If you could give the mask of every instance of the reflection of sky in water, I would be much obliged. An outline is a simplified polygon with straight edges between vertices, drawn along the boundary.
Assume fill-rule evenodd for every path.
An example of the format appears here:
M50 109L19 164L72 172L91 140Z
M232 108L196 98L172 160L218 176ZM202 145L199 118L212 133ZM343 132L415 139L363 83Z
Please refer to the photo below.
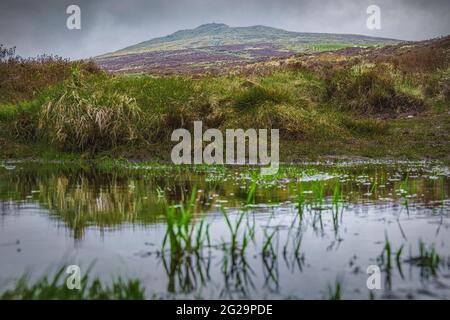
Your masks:
M256 298L322 298L328 296L328 286L339 280L343 287L343 298L368 298L366 267L377 262L387 234L394 252L404 243L403 260L417 255L420 239L428 246L434 245L443 260L437 277L421 278L421 268L406 262L402 263L403 280L395 263L392 270L392 291L375 291L376 297L423 298L450 297L450 274L448 263L450 238L449 201L449 187L448 178L422 171L415 176L410 174L406 185L404 173L396 169L391 171L361 172L339 175L344 193L348 198L346 206L338 218L338 227L333 222L331 210L322 210L322 225L318 219L319 211L306 210L300 233L294 195L298 192L286 178L269 188L259 185L253 213L256 223L255 242L249 244L246 254L248 264L246 289L247 297ZM116 276L140 277L149 294L168 296L169 278L164 268L164 262L158 253L165 231L163 217L164 200L157 198L155 178L140 178L100 181L80 176L61 179L62 174L38 179L31 174L21 182L32 183L34 189L20 194L24 201L18 201L17 194L5 196L5 192L18 188L17 181L3 178L0 184L4 199L0 206L0 284L4 286L7 280L31 270L34 277L65 264L79 264L85 268L95 261L94 272L107 281ZM237 216L235 207L243 201L239 194L243 181L229 178L222 186L204 182L204 177L197 179L191 176L182 187L190 190L193 183L201 185L207 218L213 245L229 238L228 229L217 205L226 206L233 222ZM219 298L242 297L242 291L234 288L236 277L230 274L227 291L223 266L224 251L217 249L203 249L203 262L193 259L192 264L197 276L196 286L187 297ZM273 243L278 253L276 259L261 255L265 229L269 235L278 227ZM85 210L94 217L83 224L83 231L78 238L74 233L77 215ZM166 196L180 197L176 183L160 179L157 184L165 187ZM288 235L290 240L301 234L301 256L296 260L292 241L288 242L286 254L282 252ZM373 188L367 182L384 174L383 187ZM332 188L325 187L325 207L331 208ZM159 208L156 216L142 218L143 211ZM206 276L209 262L209 275L201 286L199 267ZM314 186L303 185L302 189L307 198ZM117 215L114 221L96 215ZM174 274L174 288L179 288L178 274ZM244 277L245 270L240 269L236 276ZM67 217L60 210L74 211ZM82 206L83 210L75 211L77 204ZM166 257L166 265L170 266L170 258ZM404 200L408 199L408 211L405 206ZM401 191L403 187L407 189L405 195ZM8 196L16 201L7 201Z

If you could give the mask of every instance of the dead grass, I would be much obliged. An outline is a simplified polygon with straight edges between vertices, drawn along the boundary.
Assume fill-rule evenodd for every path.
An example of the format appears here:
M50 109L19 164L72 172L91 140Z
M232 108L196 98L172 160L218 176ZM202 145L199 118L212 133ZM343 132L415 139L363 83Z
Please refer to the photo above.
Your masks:
M425 102L418 97L397 90L394 76L390 66L385 64L374 65L366 64L359 64L357 65L350 65L336 70L332 69L326 72L325 79L325 85L326 89L325 100L336 105L343 111L350 111L357 114L362 115L376 116L386 118L392 118L397 116L402 113L406 113L411 112L415 113L425 110Z
M46 89L53 85L57 84L70 77L74 69L78 69L81 72L88 74L96 74L102 72L98 66L93 61L80 61L72 62L57 56L45 55L26 59L16 56L14 48L5 48L0 44L0 104L9 103L14 103L35 98L39 95Z
M84 96L81 89L72 83L57 99L47 102L39 113L38 128L44 138L66 150L88 150L97 151L111 148L123 143L130 143L141 137L141 122L143 118L143 113L137 105L135 99L122 94L105 92L101 90L91 89L89 96Z

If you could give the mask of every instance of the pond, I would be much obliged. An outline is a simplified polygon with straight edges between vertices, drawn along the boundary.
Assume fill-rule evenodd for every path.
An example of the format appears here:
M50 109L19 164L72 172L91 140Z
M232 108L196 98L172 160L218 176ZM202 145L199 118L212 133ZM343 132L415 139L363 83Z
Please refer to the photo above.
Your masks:
M257 167L179 166L133 163L112 166L30 162L2 162L0 168L0 292L11 286L14 280L28 273L32 279L51 273L63 266L76 264L108 282L119 277L140 279L149 298L193 298L328 299L338 295L345 299L421 299L450 298L450 170L448 166L431 162L416 162L362 161L309 163L282 166L277 176L261 178ZM369 290L367 284L369 266L378 267L381 273L381 288Z

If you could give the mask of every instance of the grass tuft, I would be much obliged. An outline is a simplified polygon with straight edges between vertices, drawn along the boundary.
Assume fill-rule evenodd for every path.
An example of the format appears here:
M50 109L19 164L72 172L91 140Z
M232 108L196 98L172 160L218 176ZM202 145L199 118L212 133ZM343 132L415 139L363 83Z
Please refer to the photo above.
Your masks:
M0 295L0 299L5 300L98 300L141 300L145 299L144 290L139 280L124 280L119 278L110 285L104 285L97 277L91 281L88 274L81 279L81 289L69 290L66 285L64 275L65 267L63 267L51 278L45 276L32 283L27 275L23 276L16 282L15 287L6 291Z

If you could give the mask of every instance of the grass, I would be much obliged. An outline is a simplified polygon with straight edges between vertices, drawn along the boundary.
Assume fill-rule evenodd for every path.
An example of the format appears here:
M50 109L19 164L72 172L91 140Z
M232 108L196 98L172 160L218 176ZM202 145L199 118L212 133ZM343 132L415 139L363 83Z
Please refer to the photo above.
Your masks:
M343 110L363 115L375 115L391 117L396 117L397 114L414 111L423 111L425 108L423 100L413 95L396 90L395 83L396 79L394 75L391 67L384 64L362 64L353 66L349 65L325 75L326 97Z
M245 214L244 212L240 214L237 220L234 225L234 228L225 210L222 207L222 213L226 221L231 238L230 245L230 251L233 253L237 251L238 249L238 235L239 229L243 221ZM247 242L245 234L244 237L244 244L248 243ZM245 246L243 244L242 251L245 250Z
M75 84L79 79L73 79L67 90L63 92L57 100L47 102L39 112L38 128L42 133L51 143L59 146L63 149L76 150L85 150L90 149L94 152L100 150L109 149L123 143L131 143L138 138L142 128L140 124L143 114L133 98L124 95L104 92L95 88L81 89ZM80 94L79 90L89 92L89 97Z
M387 234L386 233L385 240L385 244L383 248L382 252L378 258L378 260L388 275L389 274L390 274L393 268L393 261L395 257L395 262L399 272L402 277L403 277L402 268L402 257L404 246L405 245L402 245L394 252L392 248L392 245L388 238Z
M328 299L331 300L341 300L342 298L342 287L340 282L338 281L337 280L333 287L331 284L328 288Z
M278 104L290 101L288 93L284 92L280 89L275 89L264 87L260 85L255 85L245 90L237 96L235 98L235 102L234 104L237 109L241 111L245 111L252 110L266 103Z
M385 271L386 269L389 273L392 268L392 251L391 244L387 236L386 234L385 245L381 254L380 257L381 263L385 265Z
M103 284L98 278L90 279L88 274L84 275L81 280L81 290L71 290L67 288L65 281L65 268L61 268L54 276L50 278L46 276L42 277L34 282L30 281L29 277L25 275L18 280L13 288L6 291L0 294L0 299L5 300L86 300L144 300L145 296L143 288L139 280L124 280L120 278L115 280L109 285Z
M200 224L197 225L193 219L193 209L195 206L197 198L197 192L195 187L186 206L180 205L178 209L173 205L168 208L167 213L167 230L162 243L162 247L161 251L165 251L167 241L169 241L171 255L182 257L185 254L198 253L203 247L204 236L209 239L208 233L203 233L208 231L208 227L203 230L204 220L201 220ZM196 234L194 239L194 233Z
M264 256L269 256L275 257L277 256L276 251L273 245L273 241L274 237L277 233L278 232L278 228L275 228L272 233L268 234L265 231L265 239L263 243L262 254Z
M243 256L248 245L250 240L254 239L255 231L255 221L253 220L252 226L247 218L247 223L242 232L242 243L240 244L238 239L240 228L243 222L245 216L248 218L248 209L255 202L256 184L256 180L254 176L247 193L247 197L245 202L244 209L239 215L234 225L231 221L227 213L223 207L221 207L221 210L229 230L231 240L230 238L229 251L227 245L223 239L222 242L222 248L226 249L233 257L239 252L241 256Z
M298 213L300 221L300 224L303 220L303 216L305 207L305 196L302 189L301 184L301 182L299 182L297 188L297 199Z
M370 165L363 164L363 174L355 168L327 167L327 174L340 177L322 181L295 181L294 178L306 177L321 173L321 167L307 168L300 166L284 166L277 177L265 180L254 174L259 170L249 167L243 168L237 172L219 167L197 166L191 169L199 176L208 172L218 172L229 181L220 185L211 184L207 187L192 176L182 176L182 169L171 166L105 161L104 168L106 172L114 171L114 175L103 176L105 172L98 172L92 175L96 179L89 183L103 189L121 190L135 201L131 205L116 192L105 203L112 203L112 198L119 201L124 214L133 213L130 209L140 206L132 194L138 192L141 185L151 186L151 192L146 188L137 198L144 197L170 197L159 190L171 190L166 186L174 184L163 178L169 176L179 182L180 176L188 182L182 186L192 190L186 200L167 209L167 230L161 249L154 255L162 259L168 278L168 293L192 293L209 280L209 259L203 248L210 248L214 256L223 254L221 269L229 290L248 290L248 283L243 283L252 272L245 259L261 257L263 265L263 274L266 286L276 291L279 279L277 266L280 253L278 246L280 239L287 239L283 251L283 257L290 271L296 260L300 270L303 259L300 246L303 232L308 228L310 220L319 207L325 223L322 231L332 231L331 220L335 221L344 204L343 194L358 193L358 200L366 201L362 194L367 191L378 196L378 185L384 183L384 166L370 169ZM77 177L75 181L64 175L57 179L50 175L56 168L51 164L41 173L51 180L36 180L29 186L32 177L29 166L18 167L16 172L5 171L5 176L12 180L8 187L0 186L9 191L6 199L12 200L15 193L19 193L19 199L39 187L39 194L34 196L45 198L41 203L49 204L49 208L54 207L53 202L61 203L72 202L79 204L83 213L91 213L90 201L80 202L84 198L91 198L96 202L105 198L105 194L96 192L86 187L86 182L77 170L68 168ZM236 199L242 211L232 216L223 211L224 216L219 223L220 231L225 233L223 244L211 243L208 220L196 216L200 199L208 198L218 187L225 195ZM380 262L384 272L393 274L396 265L402 275L401 266L407 261L419 267L429 274L437 273L441 259L434 248L420 244L418 255L411 260L404 260L404 247L395 248L386 235ZM280 186L286 186L278 203L284 203L282 199L297 199L298 208L285 215L284 224L274 226L263 216L258 216L258 230L250 222L255 203L274 199L268 196L273 192L277 193ZM419 193L429 188L419 183L415 188L412 184L414 178L406 174L411 168L407 167L405 171L400 171L396 164L392 166L393 173L403 172L406 177L389 186L389 191L401 189ZM129 294L126 288L102 285L102 296L125 297ZM337 281L329 290L329 297L335 299L342 298L342 286ZM100 216L112 216L102 201ZM149 177L157 171L157 178L141 181L133 177ZM357 176L362 187L349 190ZM229 191L235 192L242 184L247 184L247 189L231 195ZM197 193L195 188L189 188L190 182L206 190ZM120 175L120 166L128 167L133 173L128 172ZM67 191L76 184L78 197ZM53 198L45 188L45 184L58 195ZM434 187L438 199L445 190ZM51 278L40 287L49 287L53 283ZM330 238L331 233L322 233L315 236ZM155 211L155 207L144 207L143 212ZM24 281L26 288L35 286L28 281ZM132 216L129 221L142 222ZM286 183L280 181L285 179L294 180ZM45 296L37 292L33 297ZM343 183L343 172L348 180ZM444 181L435 181L442 187ZM438 173L425 171L426 175ZM18 288L17 293L27 290ZM283 226L291 224L288 230ZM52 294L60 296L65 292ZM251 239L255 231L258 235ZM80 213L78 222L82 223ZM222 228L226 223L228 228Z
M316 44L307 46L312 50L315 51L328 51L341 49L349 47L353 47L353 45L351 45L344 43L320 43Z
M420 268L421 276L426 278L431 275L436 276L442 259L433 246L427 247L421 240L419 243L419 254L416 256L411 256L407 260L402 259L403 255L404 245L401 245L394 253L392 246L386 234L385 244L381 253L377 260L386 274L386 281L389 288L391 287L392 272L394 261L401 278L404 278L402 267L403 263L409 263Z
M412 69L400 60L366 61L339 55L341 64L318 59L313 62L293 59L300 67L289 66L276 68L268 72L195 78L187 76L154 77L147 75L128 76L124 75L113 76L102 73L89 63L73 63L52 59L21 61L27 67L22 71L16 62L0 62L2 68L9 71L2 75L6 84L0 92L0 158L14 158L30 156L39 157L52 154L57 158L65 153L81 153L86 159L102 156L169 160L172 130L182 127L192 129L194 120L202 120L204 128L280 129L281 160L312 159L322 156L358 156L377 157L384 156L418 158L428 157L446 159L450 149L443 141L448 140L448 68L445 64L446 57L417 49L424 58L419 69ZM27 77L22 89L28 94L18 95L15 73L20 73L20 79ZM36 77L36 85L27 70L41 69L44 79ZM406 114L414 115L413 119L404 119ZM436 121L438 125L428 126Z
M423 277L429 274L436 276L441 260L440 254L438 254L433 246L427 247L421 240L419 243L419 256L411 257L408 261L413 264L421 268Z
M326 209L323 207L324 197L324 184L323 180L319 180L314 182L312 186L313 192L313 205L314 205L313 209L316 210L320 211Z
M79 61L73 62L56 56L44 55L33 58L24 59L15 55L15 48L5 48L0 44L0 53L3 53L5 49L9 51L7 55L0 54L0 82L2 85L0 88L0 105L11 103L15 104L20 102L32 100L42 94L45 94L51 86L56 86L65 80L70 78L74 71L83 74L97 74L102 73L100 69L93 61Z
M383 135L387 134L389 129L389 125L384 121L378 119L364 118L353 117L343 114L340 119L341 123L350 131L355 134L362 136L368 136L368 137L372 136Z
M334 208L332 211L333 225L336 233L339 225L339 213L340 205L343 201L343 193L340 186L339 182L340 181L336 182L334 187L332 200L333 208Z

